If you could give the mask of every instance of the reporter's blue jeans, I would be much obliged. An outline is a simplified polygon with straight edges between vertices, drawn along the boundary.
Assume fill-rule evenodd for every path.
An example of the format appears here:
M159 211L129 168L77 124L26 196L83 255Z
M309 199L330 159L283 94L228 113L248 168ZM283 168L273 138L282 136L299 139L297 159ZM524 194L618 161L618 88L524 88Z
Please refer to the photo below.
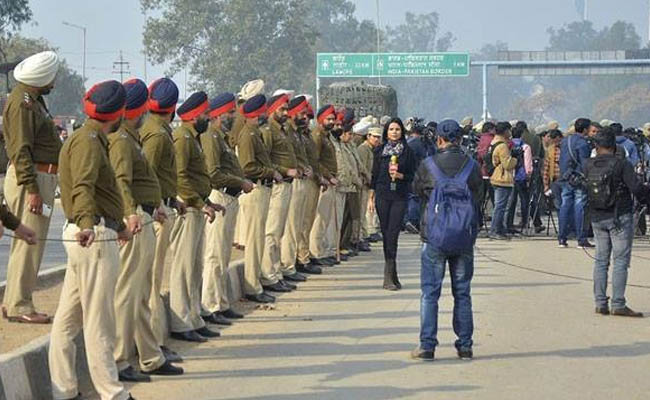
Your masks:
M585 209L587 204L587 192L583 189L574 187L565 182L562 185L561 200L562 198L559 215L559 241L564 242L567 240L571 225L571 217L573 217L573 226L575 229L578 243L583 243L586 239L585 229L583 230Z
M456 348L471 349L473 342L472 337L474 328L470 287L474 269L474 262L473 249L460 255L445 255L433 247L425 243L422 249L421 258L421 315L420 348L424 350L434 350L438 343L437 337L438 325L438 301L440 296L443 279L445 274L446 264L449 264L452 292L454 298L453 319L453 329L458 338L455 343Z

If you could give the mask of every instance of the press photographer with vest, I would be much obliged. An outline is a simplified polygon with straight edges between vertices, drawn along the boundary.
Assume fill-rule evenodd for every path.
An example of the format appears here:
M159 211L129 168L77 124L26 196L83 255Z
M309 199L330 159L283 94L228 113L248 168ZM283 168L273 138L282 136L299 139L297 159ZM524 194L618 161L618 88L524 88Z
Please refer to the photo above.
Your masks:
M437 338L438 302L447 263L450 271L452 291L454 297L453 328L457 338L455 345L459 358L466 359L472 358L473 317L470 287L474 269L474 245L478 231L478 215L479 202L483 181L478 163L463 153L457 143L462 134L459 124L452 120L444 120L438 126L437 146L439 150L437 154L424 160L418 169L414 179L414 191L420 198L422 206L420 229L421 238L424 243L421 258L421 319L420 344L411 354L412 358L432 362L438 342Z
M594 294L597 314L610 315L609 297L607 296L608 272L611 257L613 257L611 311L612 315L632 317L643 317L643 313L635 312L626 306L625 291L634 235L633 228L633 204L632 194L642 201L647 203L650 189L641 182L630 163L616 156L616 129L611 127L607 127L593 138L596 148L597 156L585 161L584 171L592 223L596 245L596 254L594 268Z

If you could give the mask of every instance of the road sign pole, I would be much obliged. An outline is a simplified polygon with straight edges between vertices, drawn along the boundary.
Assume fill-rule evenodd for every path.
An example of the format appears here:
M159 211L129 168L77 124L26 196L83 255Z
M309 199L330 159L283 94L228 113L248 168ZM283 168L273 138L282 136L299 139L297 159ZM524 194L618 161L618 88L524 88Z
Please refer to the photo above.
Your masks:
M320 78L317 74L316 81L316 111L320 109L320 97L319 93L320 89Z
M487 65L485 62L482 66L482 70L483 92L483 115L482 119L487 121L488 115L488 93L487 70Z

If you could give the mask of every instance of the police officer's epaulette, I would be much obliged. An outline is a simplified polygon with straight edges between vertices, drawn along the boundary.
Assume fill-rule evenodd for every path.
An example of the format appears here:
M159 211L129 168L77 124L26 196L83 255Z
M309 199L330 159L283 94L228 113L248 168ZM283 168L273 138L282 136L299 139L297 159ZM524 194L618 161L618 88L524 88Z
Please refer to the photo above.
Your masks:
M34 102L29 93L25 92L24 92L23 96L23 100L20 105L28 109L33 109L34 103Z

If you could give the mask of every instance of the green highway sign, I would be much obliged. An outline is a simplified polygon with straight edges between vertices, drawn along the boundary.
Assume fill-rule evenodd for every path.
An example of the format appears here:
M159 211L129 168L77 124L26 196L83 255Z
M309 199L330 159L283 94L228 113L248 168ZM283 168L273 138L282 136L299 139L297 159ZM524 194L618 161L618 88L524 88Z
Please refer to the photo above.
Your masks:
M469 76L470 59L468 53L317 53L317 74L318 78L351 77L464 77Z

